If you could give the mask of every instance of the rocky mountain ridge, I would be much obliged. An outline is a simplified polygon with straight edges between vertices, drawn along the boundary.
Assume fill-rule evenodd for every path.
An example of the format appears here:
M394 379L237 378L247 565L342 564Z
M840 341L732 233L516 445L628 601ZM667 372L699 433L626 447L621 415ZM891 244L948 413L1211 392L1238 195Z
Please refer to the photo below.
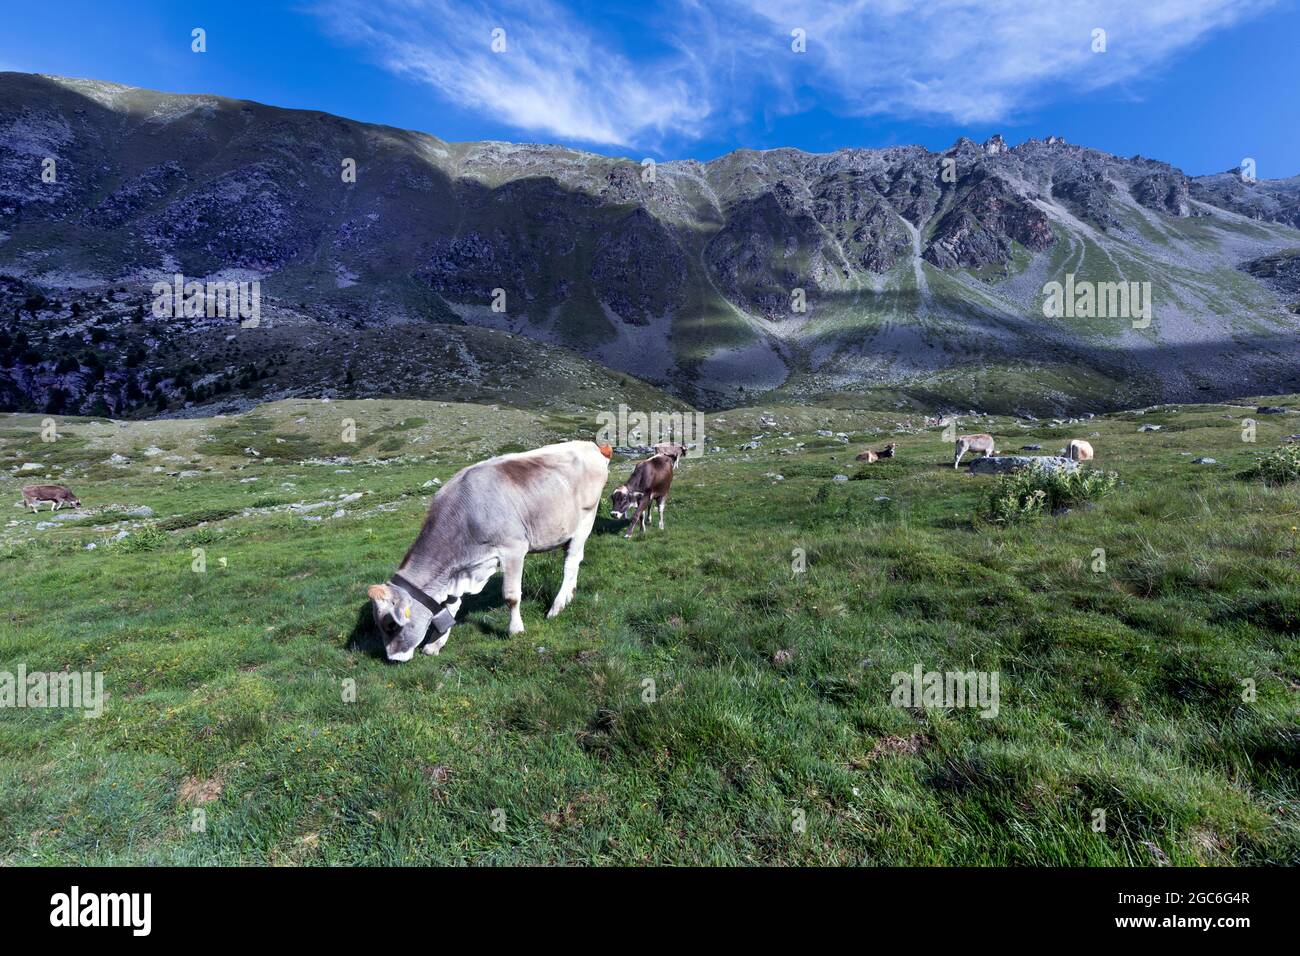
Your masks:
M313 349L331 351L330 328L341 345L415 323L438 331L469 324L487 331L567 349L701 405L726 405L766 391L799 400L839 396L1012 409L1087 407L1284 388L1295 365L1295 294L1262 276L1260 261L1300 249L1300 179L1244 181L1238 174L1190 177L1169 164L1137 156L1125 160L1050 136L1010 146L997 135L980 144L964 138L938 154L913 145L811 154L792 149L740 150L712 160L647 163L531 144L446 142L425 134L212 96L163 94L95 81L0 73L0 277L10 345L0 352L0 402L39 408L48 398L41 373L13 362L36 358L46 373L77 350L110 350L132 338L109 319L96 340L71 315L114 289L144 308L153 283L177 273L200 279L259 282L264 301L320 325ZM1151 282L1158 305L1151 328L1137 329L1123 317L1043 318L1042 288L1068 274L1083 282ZM170 369L151 369L149 353L139 359L166 390ZM59 304L58 310L23 309L34 295ZM148 401L122 409L101 395L112 411L151 412Z

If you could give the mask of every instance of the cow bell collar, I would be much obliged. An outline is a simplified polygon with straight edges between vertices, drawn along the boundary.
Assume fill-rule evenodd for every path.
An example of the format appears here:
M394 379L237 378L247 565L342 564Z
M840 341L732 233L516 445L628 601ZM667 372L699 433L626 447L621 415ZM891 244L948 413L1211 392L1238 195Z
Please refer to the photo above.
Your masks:
M408 593L410 597L429 611L433 615L430 627L440 637L451 629L455 621L454 615L447 607L448 602L436 602L424 591L408 579L399 573L395 573L390 579L392 583Z

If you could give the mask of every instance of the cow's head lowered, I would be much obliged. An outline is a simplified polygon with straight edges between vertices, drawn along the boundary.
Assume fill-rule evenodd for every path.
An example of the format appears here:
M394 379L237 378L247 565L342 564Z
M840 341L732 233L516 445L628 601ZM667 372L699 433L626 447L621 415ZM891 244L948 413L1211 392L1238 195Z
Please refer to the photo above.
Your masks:
M368 590L376 625L379 629L388 660L399 662L409 661L425 637L433 617L432 613L421 604L415 601L403 590L390 584L371 585Z
M619 520L635 516L636 512L645 493L638 491L629 491L627 485L621 485L611 493L611 502L612 506L611 517Z

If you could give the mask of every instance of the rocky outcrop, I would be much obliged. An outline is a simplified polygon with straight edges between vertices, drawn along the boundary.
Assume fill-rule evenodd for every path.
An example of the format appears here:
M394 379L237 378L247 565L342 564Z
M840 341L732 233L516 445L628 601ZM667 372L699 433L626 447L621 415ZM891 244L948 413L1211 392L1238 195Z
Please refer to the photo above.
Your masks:
M1040 468L1050 471L1062 471L1073 472L1078 470L1080 464L1065 457L1051 456L1032 456L1005 455L1001 456L975 458L968 463L972 474L1008 474L1031 468Z
M1146 207L1165 214L1178 217L1185 217L1191 214L1188 177L1174 170L1151 173L1137 181L1132 188L1132 194L1137 201Z
M1106 229L1118 225L1118 221L1111 211L1111 199L1115 192L1115 186L1100 169L1084 169L1075 167L1051 183L1052 197L1061 200L1077 215Z
M1240 169L1194 178L1190 183L1190 198L1226 209L1254 220L1280 223L1300 229L1300 177L1294 176L1288 179L1267 180L1263 179L1249 180L1244 178Z
M1035 252L1051 247L1055 238L1046 214L1015 193L1005 181L985 175L961 189L959 196L938 223L924 254L926 260L941 268L975 267L1009 261L1013 251L1012 243L1017 242Z

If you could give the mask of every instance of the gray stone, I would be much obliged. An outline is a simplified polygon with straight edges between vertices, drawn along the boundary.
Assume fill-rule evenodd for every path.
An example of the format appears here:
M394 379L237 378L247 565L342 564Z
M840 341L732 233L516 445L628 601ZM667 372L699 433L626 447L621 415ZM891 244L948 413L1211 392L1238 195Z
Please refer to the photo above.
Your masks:
M1079 464L1067 458L1055 456L1033 456L1005 455L1003 456L983 457L972 459L969 466L972 474L1006 474L1020 471L1026 468L1039 467L1052 471L1062 470L1072 472L1078 470Z
M1217 463L1216 459L1209 457L1200 457L1193 460L1192 464L1215 464Z

